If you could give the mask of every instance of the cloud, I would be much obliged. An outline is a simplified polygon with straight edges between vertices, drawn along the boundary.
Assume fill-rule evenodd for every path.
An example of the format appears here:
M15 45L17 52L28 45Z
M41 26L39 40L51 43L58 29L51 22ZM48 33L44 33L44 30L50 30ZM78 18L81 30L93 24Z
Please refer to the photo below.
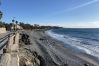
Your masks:
M72 10L83 7L87 6L94 3L98 2L99 0L94 0L87 2L83 4L77 6L69 9L68 11Z
M69 28L99 28L99 21L95 21L91 22L45 22L47 23L40 22L36 22L32 24L38 23L40 25L45 25L49 26L47 25L53 26L57 26Z
M55 12L54 15L61 14L62 13L71 11L79 8L87 6L94 3L98 2L99 0L91 0L91 1L81 4L72 8L67 9L59 12Z
M64 27L71 28L99 28L99 21L96 21L92 22L81 22L71 23L69 22L70 23L60 24Z

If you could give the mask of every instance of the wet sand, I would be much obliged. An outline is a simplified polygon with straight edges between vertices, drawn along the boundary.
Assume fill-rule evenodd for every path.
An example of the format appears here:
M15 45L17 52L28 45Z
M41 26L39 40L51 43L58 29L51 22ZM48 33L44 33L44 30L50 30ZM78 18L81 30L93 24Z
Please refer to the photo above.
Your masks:
M30 36L30 39L31 45L27 45L23 47L30 49L31 51L35 51L36 52L41 56L42 56L43 60L43 66L67 66L66 64L68 64L68 66L80 66L84 66L84 64L88 64L88 66L99 66L99 61L94 58L94 57L82 52L77 52L73 51L73 48L69 47L65 47L63 42L57 40L52 38L49 36L43 31L27 31L29 32L25 32Z

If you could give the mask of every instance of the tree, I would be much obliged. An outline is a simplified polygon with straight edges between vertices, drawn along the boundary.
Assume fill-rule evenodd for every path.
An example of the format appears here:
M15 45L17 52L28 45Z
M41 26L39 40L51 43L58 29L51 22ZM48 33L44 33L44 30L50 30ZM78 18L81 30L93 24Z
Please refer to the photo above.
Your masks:
M0 10L0 21L1 19L3 14Z
M13 23L16 21L13 19L12 22Z
M0 21L0 27L5 27L2 21Z
M0 10L0 21L1 19L3 14ZM1 0L0 1L0 6L1 4Z
M16 24L18 24L18 21L16 21Z

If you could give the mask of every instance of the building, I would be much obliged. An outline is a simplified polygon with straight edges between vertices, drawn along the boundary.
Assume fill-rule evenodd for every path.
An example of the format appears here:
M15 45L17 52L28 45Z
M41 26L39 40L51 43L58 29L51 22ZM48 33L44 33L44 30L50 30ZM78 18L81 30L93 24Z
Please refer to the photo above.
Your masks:
M19 25L13 25L11 28L11 30L22 30L23 28Z
M6 28L2 27L0 29L0 34L5 33L6 33Z

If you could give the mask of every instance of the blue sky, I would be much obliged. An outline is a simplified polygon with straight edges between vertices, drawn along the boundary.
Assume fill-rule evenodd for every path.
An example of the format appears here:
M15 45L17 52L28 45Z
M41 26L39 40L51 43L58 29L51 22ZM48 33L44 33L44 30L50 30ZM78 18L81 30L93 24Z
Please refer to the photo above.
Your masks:
M82 27L89 28L87 27L91 28L95 28L98 27L99 29L99 0L2 0L2 3L0 7L0 10L2 10L4 14L2 20L7 22L11 22L12 18L15 17L16 17L15 19L21 22L23 22L33 24L38 23L36 24L47 25L57 25L65 27L82 28Z

